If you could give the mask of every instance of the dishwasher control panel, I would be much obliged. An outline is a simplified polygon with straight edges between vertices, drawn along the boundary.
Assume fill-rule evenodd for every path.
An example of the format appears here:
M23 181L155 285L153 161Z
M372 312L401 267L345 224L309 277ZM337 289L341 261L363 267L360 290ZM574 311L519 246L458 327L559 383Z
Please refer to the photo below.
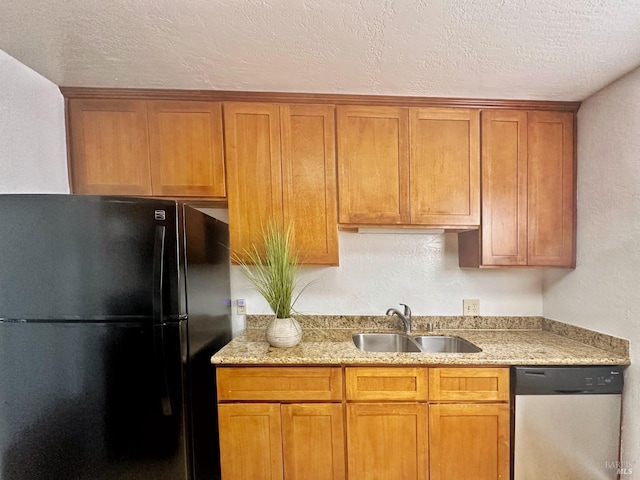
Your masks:
M547 366L543 367L537 366L530 367L520 366L512 368L512 383L515 395L553 395L588 394L618 394L622 392L623 382L623 368L619 366Z

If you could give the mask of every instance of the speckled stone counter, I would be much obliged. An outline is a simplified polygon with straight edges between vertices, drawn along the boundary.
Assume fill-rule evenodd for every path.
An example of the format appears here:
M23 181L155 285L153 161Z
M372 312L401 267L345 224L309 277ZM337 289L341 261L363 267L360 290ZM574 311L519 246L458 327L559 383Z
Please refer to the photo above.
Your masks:
M211 358L212 363L222 365L358 365L362 364L397 365L591 365L629 365L628 344L626 340L587 330L540 317L414 317L412 335L426 335L426 324L431 323L436 330L431 335L454 335L462 337L481 348L483 352L473 353L378 353L364 352L355 347L351 339L352 333L400 331L399 324L388 317L359 317L353 316L309 317L303 318L303 339L298 346L291 348L271 348L265 340L265 327L269 316L250 316L247 320L247 329Z

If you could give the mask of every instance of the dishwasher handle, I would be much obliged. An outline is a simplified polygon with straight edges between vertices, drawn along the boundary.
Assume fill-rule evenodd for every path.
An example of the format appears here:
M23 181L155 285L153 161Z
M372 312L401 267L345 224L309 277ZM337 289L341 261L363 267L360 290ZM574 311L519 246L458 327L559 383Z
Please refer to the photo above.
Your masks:
M553 391L555 392L553 393L561 395L582 394L592 394L594 390L590 389L582 389L584 390L576 389L557 389Z

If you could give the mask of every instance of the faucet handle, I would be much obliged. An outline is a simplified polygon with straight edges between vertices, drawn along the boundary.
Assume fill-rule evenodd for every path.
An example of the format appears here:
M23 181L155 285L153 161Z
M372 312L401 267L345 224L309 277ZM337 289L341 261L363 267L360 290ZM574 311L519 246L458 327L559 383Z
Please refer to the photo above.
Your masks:
M401 303L400 303L404 308L404 314L406 317L410 319L411 317L411 310L409 306L405 304Z

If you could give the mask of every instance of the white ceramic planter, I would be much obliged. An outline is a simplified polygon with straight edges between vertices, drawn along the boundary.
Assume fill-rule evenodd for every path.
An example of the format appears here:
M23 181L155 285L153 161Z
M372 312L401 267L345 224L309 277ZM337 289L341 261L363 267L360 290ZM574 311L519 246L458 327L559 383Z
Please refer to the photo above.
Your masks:
M271 346L284 348L296 346L300 342L302 335L302 328L298 321L293 318L275 318L275 316L267 326L266 331L266 339Z

